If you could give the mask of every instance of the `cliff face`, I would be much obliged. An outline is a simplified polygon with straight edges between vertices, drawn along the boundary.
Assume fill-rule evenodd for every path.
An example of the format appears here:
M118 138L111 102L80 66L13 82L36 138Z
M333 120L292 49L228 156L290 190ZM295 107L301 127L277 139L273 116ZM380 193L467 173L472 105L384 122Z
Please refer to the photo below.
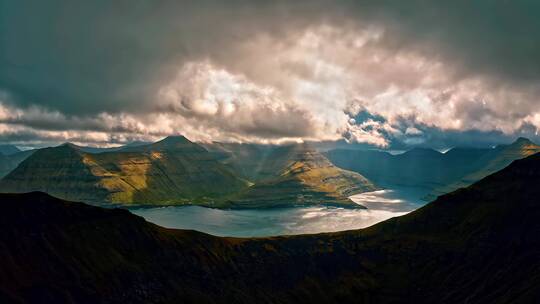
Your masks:
M159 228L124 210L110 210L62 201L41 193L1 194L0 231L0 274L0 302L8 303L255 303L537 303L540 299L540 239L540 203L540 155L532 155L469 187L444 196L420 209L405 216L388 220L366 229L328 234L249 239L219 238L196 232Z
M217 197L238 191L248 184L237 177L209 155L205 149L182 138L169 138L156 144L132 148L128 151L109 152L94 154L86 153L69 144L58 147L39 150L20 165L0 182L0 189L4 192L16 192L43 191L65 199L77 200L94 203L149 204L163 205L165 204L210 203Z

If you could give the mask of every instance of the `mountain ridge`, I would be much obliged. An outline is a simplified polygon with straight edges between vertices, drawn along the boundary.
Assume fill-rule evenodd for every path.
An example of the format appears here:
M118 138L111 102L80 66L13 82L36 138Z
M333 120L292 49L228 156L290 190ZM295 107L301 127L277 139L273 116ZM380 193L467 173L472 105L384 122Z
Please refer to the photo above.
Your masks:
M77 146L69 143L52 148L40 149L22 162L19 166L0 181L0 189L4 192L12 192L45 191L65 199L80 200L97 204L142 204L168 205L197 203L210 205L217 196L225 195L247 186L246 182L238 178L211 157L204 148L183 140L173 139L142 147L133 147L133 150L96 153L86 153Z

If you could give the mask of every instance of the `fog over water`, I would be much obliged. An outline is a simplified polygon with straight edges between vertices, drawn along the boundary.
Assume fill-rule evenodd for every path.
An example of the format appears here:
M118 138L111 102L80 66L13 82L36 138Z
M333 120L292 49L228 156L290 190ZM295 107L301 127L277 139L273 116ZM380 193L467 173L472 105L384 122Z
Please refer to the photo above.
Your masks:
M425 194L424 190L413 188L396 188L364 193L351 197L354 201L367 207L369 209L348 209L329 207L299 207L259 210L225 210L213 209L195 206L146 208L130 209L133 213L142 216L149 221L168 228L192 229L219 236L251 237L330 232L363 228L393 217L403 215L425 204L420 198Z

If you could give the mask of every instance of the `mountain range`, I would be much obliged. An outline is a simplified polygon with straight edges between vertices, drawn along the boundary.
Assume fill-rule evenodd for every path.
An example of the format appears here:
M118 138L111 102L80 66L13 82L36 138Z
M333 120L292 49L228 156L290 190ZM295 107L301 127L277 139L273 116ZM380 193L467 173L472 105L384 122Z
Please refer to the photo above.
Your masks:
M540 299L540 202L540 153L514 162L499 172L484 178L470 186L442 196L423 207L406 215L388 220L366 229L325 234L246 239L216 237L193 231L167 229L151 224L123 209L107 209L63 201L41 193L1 194L2 210L0 214L0 274L0 303L323 303L538 303Z
M454 148L444 153L430 149L416 148L402 154L394 155L384 151L348 150L344 149L332 150L325 153L329 160L337 166L352 171L359 172L369 179L378 184L386 187L401 186L410 186L426 188L431 192L424 198L429 201L434 199L438 196L469 185L488 175L500 170L509 165L512 161L526 157L540 151L540 147L529 140L524 138L520 138L510 145L501 145L494 148L486 149Z
M349 200L349 195L378 189L360 174L337 168L318 152L304 145L260 147L229 144L226 154L223 145L214 144L206 148L181 136L171 136L155 143L131 145L104 151L93 151L71 144L65 144L58 147L39 149L21 163L0 181L0 191L17 193L33 191L42 191L64 199L88 202L95 204L176 205L193 204L218 208L262 208L321 204L357 208L363 207Z
M43 191L60 198L83 201L98 204L104 203L123 204L172 205L198 203L211 204L216 199L239 190L247 186L247 182L237 177L221 164L212 158L206 150L183 137L169 137L161 141L145 146L128 147L120 151L96 153L88 153L80 150L77 146L66 144L57 147L40 149L26 159L0 181L0 191L5 192L14 192Z

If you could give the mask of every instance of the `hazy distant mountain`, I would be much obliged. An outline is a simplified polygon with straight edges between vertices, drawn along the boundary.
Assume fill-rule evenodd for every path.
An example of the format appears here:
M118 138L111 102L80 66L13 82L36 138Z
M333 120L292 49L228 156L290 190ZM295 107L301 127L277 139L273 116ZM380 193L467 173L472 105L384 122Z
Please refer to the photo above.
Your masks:
M338 168L331 163L327 158L307 145L302 144L278 147L266 152L265 156L261 158L250 175L256 177L255 184L244 191L237 197L230 201L231 207L240 208L289 206L291 202L297 205L308 205L319 204L352 207L362 207L351 201L348 197L352 195L378 189L375 185L360 174Z
M35 150L25 150L27 151L22 151L8 155L6 155L0 154L0 178L4 177L6 175L14 169L24 160L33 153L34 153Z
M199 232L161 228L120 209L111 210L62 201L40 193L1 195L0 230L0 302L7 303L316 303L495 303L540 303L540 239L540 202L540 154L521 160L467 188L446 195L408 215L388 220L366 229L326 234L247 239L213 237Z
M535 144L528 139L524 138L520 138L510 145L502 145L490 150L479 158L471 169L467 174L463 175L444 186L435 188L426 198L428 200L434 199L438 196L472 184L477 181L491 174L500 170L509 165L512 161L526 157L536 153L540 152L540 146Z
M132 147L121 151L92 154L80 150L77 146L66 144L58 147L41 149L36 152L0 181L0 190L7 192L43 191L62 198L95 203L148 204L162 205L195 203L210 204L217 198L238 191L247 185L247 182L237 177L225 167L217 161L202 147L182 137L169 137L154 144Z
M402 154L394 155L387 152L372 150L329 150L325 155L338 167L358 172L378 184L386 186L394 185L421 187L431 189L445 185L464 175L472 169L476 168L478 160L485 154L489 152L489 149L452 149L446 153L442 153L435 150L422 148L416 148Z
M492 173L502 169L515 160L540 152L540 147L529 140L524 138L520 138L510 145L502 145L492 149L454 148L445 153L441 153L432 149L416 148L402 154L394 155L380 151L344 150L331 150L325 154L336 166L360 173L376 183L386 186L402 185L407 186L423 187L433 191L424 198L430 201L438 196L469 185Z
M11 155L17 153L22 151L14 145L10 145L4 144L5 145L0 145L0 154L7 155Z

